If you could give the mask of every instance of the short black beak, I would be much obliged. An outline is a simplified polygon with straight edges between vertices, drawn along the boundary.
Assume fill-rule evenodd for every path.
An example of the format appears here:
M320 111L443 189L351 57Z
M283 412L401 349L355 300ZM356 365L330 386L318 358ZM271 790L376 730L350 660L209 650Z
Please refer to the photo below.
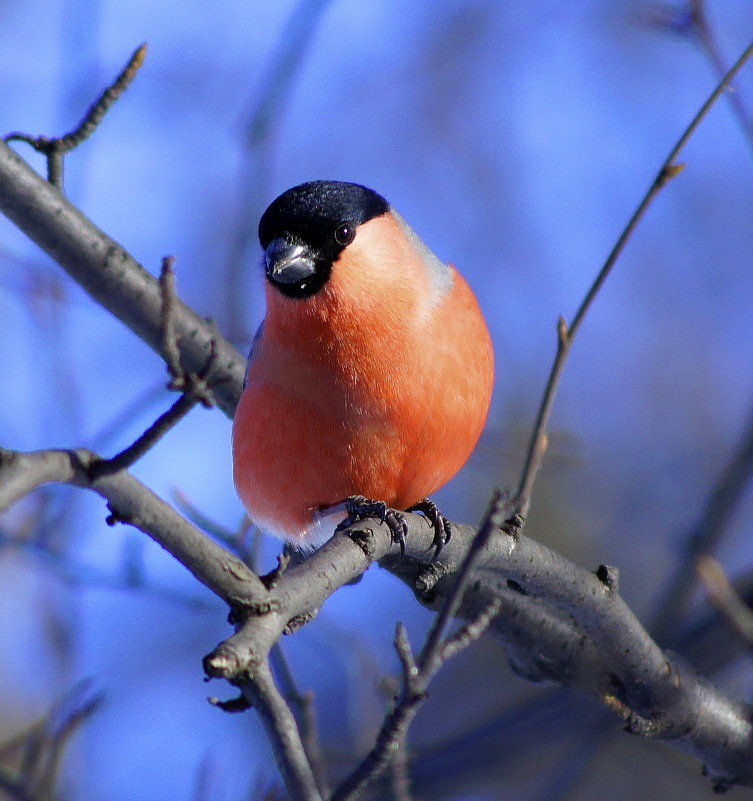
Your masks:
M269 243L265 251L266 274L274 281L283 284L294 284L314 274L316 270L315 262L309 249L305 245L289 243L283 236L273 240Z

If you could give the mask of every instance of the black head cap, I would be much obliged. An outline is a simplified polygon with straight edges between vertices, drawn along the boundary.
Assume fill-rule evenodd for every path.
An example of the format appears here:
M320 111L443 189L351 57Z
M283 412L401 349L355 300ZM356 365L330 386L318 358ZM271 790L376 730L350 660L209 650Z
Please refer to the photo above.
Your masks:
M387 212L390 207L383 197L364 186L352 183L331 181L312 181L289 189L272 202L262 216L259 225L259 240L267 255L267 278L284 294L290 297L302 298L311 296L325 284L331 272L332 265L355 236L358 226ZM295 280L289 280L273 267L277 254L285 250L286 245L289 253L295 250L298 269L289 271ZM300 269L301 260L307 261L311 269Z

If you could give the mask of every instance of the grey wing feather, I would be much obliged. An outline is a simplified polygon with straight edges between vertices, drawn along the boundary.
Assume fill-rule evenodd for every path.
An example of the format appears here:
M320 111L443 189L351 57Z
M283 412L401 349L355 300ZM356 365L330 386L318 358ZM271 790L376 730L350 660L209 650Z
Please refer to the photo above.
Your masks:
M244 389L247 384L250 368L254 358L254 353L261 338L263 333L264 320L262 320L254 336L249 354L246 370L243 383Z

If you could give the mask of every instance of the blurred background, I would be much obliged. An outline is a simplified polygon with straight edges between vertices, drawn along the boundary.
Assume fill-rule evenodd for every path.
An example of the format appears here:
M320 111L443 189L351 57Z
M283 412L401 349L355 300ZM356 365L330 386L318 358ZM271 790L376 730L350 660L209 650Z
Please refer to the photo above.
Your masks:
M0 132L60 135L71 130L141 42L150 44L145 66L92 138L66 159L66 191L75 204L155 274L164 255L175 255L179 295L245 350L264 312L256 222L269 201L289 186L318 177L362 182L386 196L441 258L459 265L478 295L494 338L499 373L488 429L466 469L435 498L450 519L476 522L494 485L514 484L554 352L556 318L570 317L673 143L717 82L719 63L729 66L753 37L753 6L746 0L664 4L626 0L499 2L492 0L317 0L198 3L101 0L7 0L0 4ZM722 470L739 446L753 406L753 141L743 127L753 111L753 68L750 64L694 137L683 156L688 166L659 196L605 286L576 341L554 412L550 450L534 495L529 533L590 570L602 562L619 566L622 594L663 645L680 650L716 683L738 698L751 694L750 660L698 590L664 622L659 619L692 531ZM205 700L230 689L202 683L201 657L230 632L223 606L148 539L124 526L109 528L98 496L50 486L0 516L0 770L17 769L24 732L41 719L48 738L70 734L51 797L77 800L260 799L278 776L256 715L224 715ZM426 799L706 799L714 796L698 762L662 744L632 738L593 700L526 682L511 671L500 645L489 638L443 669L411 735L415 796ZM4 220L0 219L0 361L3 371L0 447L23 449L86 446L110 456L128 444L171 402L161 361ZM336 772L369 746L389 699L382 680L398 670L391 644L396 620L404 620L417 646L431 618L394 577L373 567L359 584L336 593L314 622L283 643L299 688L314 690L324 745ZM230 422L218 411L195 410L132 470L164 498L188 504L233 533L243 523L230 472ZM746 493L728 521L716 553L732 579L751 579L753 494ZM262 566L271 567L280 544L264 542ZM15 148L43 173L44 160L22 144ZM704 11L707 28L692 25L691 8Z

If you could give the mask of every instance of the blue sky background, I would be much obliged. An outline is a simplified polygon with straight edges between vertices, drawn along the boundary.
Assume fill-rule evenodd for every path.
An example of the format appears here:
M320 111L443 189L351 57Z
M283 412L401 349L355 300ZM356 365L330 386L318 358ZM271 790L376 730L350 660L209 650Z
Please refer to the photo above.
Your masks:
M154 273L164 255L175 255L180 295L245 348L264 311L255 229L259 214L276 194L305 179L328 178L363 182L388 197L440 257L458 265L478 294L495 342L499 375L488 430L466 469L437 498L448 517L474 522L494 484L514 482L554 351L556 317L570 317L666 154L717 81L708 57L694 42L648 23L648 3L619 0L516 2L389 0L214 3L9 0L0 5L0 131L58 135L71 129L141 41L150 43L146 65L98 130L66 163L66 190L79 208ZM719 103L682 156L689 166L661 193L599 297L572 352L553 417L552 444L534 499L529 532L589 568L603 562L620 566L622 594L648 622L711 484L733 449L753 402L753 148L727 102ZM222 606L157 548L127 528L106 528L102 501L71 490L55 490L25 501L0 520L0 532L34 524L60 557L24 549L0 548L0 740L19 730L82 677L91 677L106 702L75 739L63 773L69 799L191 799L201 774L215 799L235 799L277 774L254 715L228 717L209 707L204 697L227 690L202 684L201 657L229 632ZM4 371L0 446L24 449L89 445L108 455L127 445L170 402L161 361L4 221L0 220L0 360ZM342 750L367 741L384 705L376 680L397 668L390 646L396 618L405 620L417 644L429 618L395 579L373 568L362 583L332 597L316 622L285 643L300 685L316 689L327 744ZM206 514L234 530L242 517L230 473L230 423L217 411L196 410L132 471L166 498L178 489ZM742 0L708 0L710 24L727 65L753 39L753 8ZM750 492L727 531L719 556L733 577L751 568ZM504 701L538 691L508 673L502 650L479 644L479 662L465 661L467 672L486 658L505 679ZM691 761L681 763L692 797L711 796ZM736 83L741 103L753 110L753 67ZM144 590L117 589L129 565L144 575ZM532 778L515 783L515 798L537 798L541 784ZM594 776L572 798L604 798L604 785ZM731 692L748 692L747 669L723 677ZM295 77L281 81L281 63L291 56ZM42 171L42 159L21 145L18 150ZM247 146L250 119L256 121L254 146ZM271 565L277 545L268 544L264 557ZM204 603L194 609L170 594Z

